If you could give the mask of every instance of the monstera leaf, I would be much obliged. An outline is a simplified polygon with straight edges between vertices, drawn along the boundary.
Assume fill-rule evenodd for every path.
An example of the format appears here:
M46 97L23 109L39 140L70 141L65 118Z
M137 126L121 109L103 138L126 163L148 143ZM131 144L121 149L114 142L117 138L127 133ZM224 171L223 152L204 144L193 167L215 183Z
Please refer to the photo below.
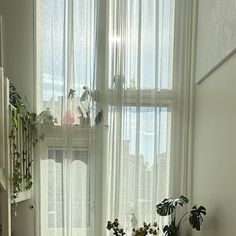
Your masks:
M170 199L165 199L160 203L156 206L157 210L157 214L159 214L161 216L166 216L172 214L175 209L177 205L183 206L183 205L188 203L188 199L186 197L182 196L179 197L175 199L169 198Z
M197 205L194 205L192 208L192 209L189 216L189 222L192 227L193 228L197 230L198 231L200 231L200 227L203 221L203 215L206 215L206 211L205 207L201 206L198 209Z
M165 236L178 236L178 228L176 228L175 223L175 221L172 221L170 225L166 225L164 226L163 231L165 234Z

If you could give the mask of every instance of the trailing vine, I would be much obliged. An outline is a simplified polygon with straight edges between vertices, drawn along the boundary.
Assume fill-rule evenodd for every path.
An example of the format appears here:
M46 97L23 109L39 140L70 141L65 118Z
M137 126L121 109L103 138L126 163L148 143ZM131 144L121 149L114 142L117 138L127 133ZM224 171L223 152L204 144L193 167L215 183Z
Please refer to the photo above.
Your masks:
M32 173L33 151L37 141L36 113L30 112L26 105L27 100L26 98L22 99L22 98L16 90L16 88L10 83L10 92L9 96L10 104L10 118L11 116L10 125L10 133L9 137L10 147L10 155L12 162L12 187L14 200L20 191L27 190L31 189L33 184L32 177Z

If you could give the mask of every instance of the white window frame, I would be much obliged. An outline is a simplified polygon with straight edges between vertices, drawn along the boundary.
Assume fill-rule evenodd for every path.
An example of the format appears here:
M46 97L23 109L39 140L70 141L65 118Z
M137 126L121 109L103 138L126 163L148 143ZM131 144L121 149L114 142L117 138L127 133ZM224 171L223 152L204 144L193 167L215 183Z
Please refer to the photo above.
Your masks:
M89 176L90 200L90 227L85 229L86 228L72 228L73 233L80 235L82 233L86 232L89 236L93 230L94 206L94 175L93 171L94 167L94 160L90 154L93 150L92 145L93 140L89 138L92 134L92 127L87 126L83 127L77 126L73 126L73 129L71 126L65 127L60 126L46 125L40 124L40 131L39 136L41 140L37 152L37 156L44 157L47 159L49 149L56 150L56 149L61 150L65 149L69 146L72 151L77 150L83 150L88 151L89 172ZM48 228L48 212L46 215L42 216L40 199L37 200L38 203L37 210L40 215L38 214L36 219L39 224L40 221L40 225L44 225L44 229L47 230L48 235L53 235L55 232L57 236L62 236L65 234L61 234L62 228ZM65 133L67 129L71 129L72 132L70 137L70 141L69 145L65 144ZM42 189L40 180L36 181L37 187L37 191L39 195L42 194L41 188ZM41 177L41 167L40 160L38 160L36 165L37 165L36 171ZM42 235L42 226L36 229L37 235ZM43 149L43 152L39 151ZM44 158L40 159L44 161Z

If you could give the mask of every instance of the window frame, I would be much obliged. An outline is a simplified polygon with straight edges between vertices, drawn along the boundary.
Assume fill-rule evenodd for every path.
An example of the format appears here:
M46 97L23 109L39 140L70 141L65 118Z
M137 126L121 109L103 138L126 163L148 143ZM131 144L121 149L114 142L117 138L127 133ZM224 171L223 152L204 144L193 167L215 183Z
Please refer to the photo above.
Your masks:
M94 182L94 175L93 171L94 167L94 162L93 155L90 155L93 149L92 146L92 142L93 142L90 138L92 134L92 127L84 126L86 127L74 126L73 125L73 129L70 125L61 126L57 125L46 125L40 124L40 132L39 136L41 137L40 148L44 152L37 151L38 155L42 158L38 162L38 171L41 176L42 172L41 167L41 161L48 159L48 150L65 150L69 147L72 151L80 150L78 151L87 151L88 155L89 188L90 198L90 228L72 228L73 233L80 234L85 232L89 234L93 231L94 206L94 188L93 190ZM40 227L40 234L41 236L45 229L49 235L56 233L59 236L64 234L60 232L64 232L65 228L52 228L48 227L48 219L45 215L43 220L42 212L41 196L38 209L39 214L37 220L42 224L47 227L44 227L44 230ZM72 135L70 138L71 141L69 145L65 143L65 137L64 135L67 129L72 129ZM41 186L38 190L40 195L42 194L41 177L40 180L36 184ZM64 163L63 161L62 166L63 168Z

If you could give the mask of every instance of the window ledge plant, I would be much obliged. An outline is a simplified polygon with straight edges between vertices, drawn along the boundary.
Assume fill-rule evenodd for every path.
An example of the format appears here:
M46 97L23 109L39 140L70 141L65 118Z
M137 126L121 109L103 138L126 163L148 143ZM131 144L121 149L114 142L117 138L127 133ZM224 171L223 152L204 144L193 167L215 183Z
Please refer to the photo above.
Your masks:
M171 198L165 199L160 203L156 205L157 211L158 216L169 216L170 220L170 223L161 228L157 223L152 223L154 224L148 223L148 224L144 222L143 226L137 229L133 229L133 236L157 235L159 235L160 231L162 230L165 236L180 236L180 229L182 225L187 221L194 230L200 231L203 220L203 218L206 214L206 208L203 206L196 207L198 206L196 205L193 206L190 211L185 212L179 220L177 220L176 213L178 207L182 207L190 202L185 196L181 196L175 199ZM122 236L126 234L124 229L120 226L118 218L113 221L115 222L107 221L107 229L113 231L114 236Z

